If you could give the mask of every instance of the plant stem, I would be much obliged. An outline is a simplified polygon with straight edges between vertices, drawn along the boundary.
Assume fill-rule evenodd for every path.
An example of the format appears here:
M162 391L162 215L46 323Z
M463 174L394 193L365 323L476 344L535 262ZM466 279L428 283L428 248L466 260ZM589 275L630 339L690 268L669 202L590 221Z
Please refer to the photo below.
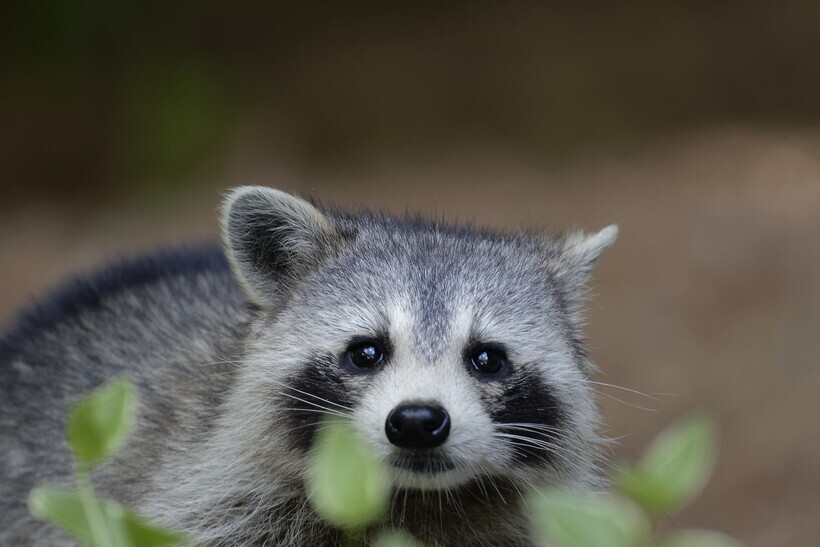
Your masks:
M342 547L362 547L364 544L364 532L361 530L344 530L342 533Z
M78 489L94 543L98 547L107 547L113 545L109 532L100 509L100 506L95 498L91 485L90 470L87 465L81 464L77 471L76 480Z

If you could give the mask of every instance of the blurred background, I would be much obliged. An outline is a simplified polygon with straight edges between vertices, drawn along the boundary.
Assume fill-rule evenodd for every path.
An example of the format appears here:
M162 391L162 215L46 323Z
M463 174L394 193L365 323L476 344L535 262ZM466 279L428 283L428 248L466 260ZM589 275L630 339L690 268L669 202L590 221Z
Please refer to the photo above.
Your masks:
M417 2L413 4L348 2L319 7L296 2L239 4L225 1L46 0L8 4L0 23L0 324L7 324L16 308L65 277L113 257L157 246L216 237L215 213L222 191L237 184L265 184L338 204L425 212L502 228L536 223L555 229L620 224L622 237L600 264L588 329L593 356L603 369L597 380L650 394L651 398L614 388L601 387L607 433L620 439L614 457L633 457L667 423L694 406L713 410L721 426L721 456L714 480L694 507L669 519L674 525L711 527L733 534L751 546L812 545L820 533L820 17L817 0L692 2L650 1L551 3Z

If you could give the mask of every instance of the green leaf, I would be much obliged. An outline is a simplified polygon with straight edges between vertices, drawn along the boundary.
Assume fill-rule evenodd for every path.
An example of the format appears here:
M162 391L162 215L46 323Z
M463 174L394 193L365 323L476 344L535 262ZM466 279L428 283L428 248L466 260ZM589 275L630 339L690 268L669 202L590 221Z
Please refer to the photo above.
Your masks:
M131 431L135 417L137 400L135 387L129 379L122 376L95 390L75 404L71 410L68 418L67 433L68 441L80 462L86 464L94 464L116 453L124 443Z
M619 471L619 483L623 491L637 501L653 515L667 514L683 507L698 495L706 484L714 466L715 456L714 424L708 416L698 413L680 420L663 431L653 442L637 467L623 466Z
M91 544L93 540L91 532L79 494L71 490L51 487L37 487L30 492L28 503L30 512L37 518L49 521L63 529L76 538L87 544Z
M674 533L668 538L660 543L660 547L742 547L741 543L734 539L721 533L707 530L683 530Z
M650 525L647 517L634 502L626 498L609 494L594 494L551 489L537 492L531 499L532 520L536 534L544 543L566 547L634 547L648 541Z
M378 520L387 507L390 490L389 475L382 462L360 441L347 423L338 419L325 420L319 431L308 477L308 484L311 501L319 513L327 520L343 528L350 529L361 528Z
M192 544L188 538L145 523L138 517L115 502L96 498L90 500L96 507L96 511L100 519L101 531L105 539L104 543L96 541L82 497L78 492L64 488L46 487L34 488L29 497L29 507L32 514L41 519L51 522L86 544L101 547L155 547Z
M129 545L136 547L155 547L185 545L193 545L193 542L185 536L147 523L142 520L136 515L127 511L123 515L121 523L126 535L130 541Z
M372 545L374 547L424 547L422 543L406 533L399 530L390 530L379 533Z

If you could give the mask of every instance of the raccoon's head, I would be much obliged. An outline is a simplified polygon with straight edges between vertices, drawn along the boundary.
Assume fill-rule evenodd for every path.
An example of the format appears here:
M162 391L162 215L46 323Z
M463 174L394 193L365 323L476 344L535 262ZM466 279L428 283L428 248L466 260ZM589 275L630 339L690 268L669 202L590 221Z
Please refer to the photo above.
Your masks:
M503 235L417 220L366 214L324 213L301 199L266 187L241 187L230 194L223 209L222 224L228 255L240 283L260 312L248 341L239 386L242 408L237 442L272 465L302 473L318 425L327 414L346 416L375 453L391 465L395 486L412 489L449 489L481 478L500 478L524 485L538 481L583 482L592 479L597 441L597 412L588 376L592 370L581 341L579 308L594 262L614 240L618 231L613 225L593 235L573 234L557 239L534 233Z

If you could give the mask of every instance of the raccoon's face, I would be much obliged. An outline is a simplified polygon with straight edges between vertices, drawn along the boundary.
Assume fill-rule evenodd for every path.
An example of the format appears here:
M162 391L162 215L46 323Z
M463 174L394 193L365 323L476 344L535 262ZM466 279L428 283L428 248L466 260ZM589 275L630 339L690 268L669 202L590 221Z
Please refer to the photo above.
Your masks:
M259 438L287 439L277 454L302 467L320 422L327 414L345 416L378 456L391 465L395 486L414 489L447 489L478 479L502 478L524 485L539 481L583 482L594 476L597 412L587 376L590 368L581 344L576 308L594 260L615 240L614 227L589 237L574 235L557 241L534 235L503 236L384 217L327 216L298 198L267 188L247 187L236 190L225 204L223 230L233 267L251 299L265 310L252 335L245 362L244 385L259 399L253 411L266 417Z

